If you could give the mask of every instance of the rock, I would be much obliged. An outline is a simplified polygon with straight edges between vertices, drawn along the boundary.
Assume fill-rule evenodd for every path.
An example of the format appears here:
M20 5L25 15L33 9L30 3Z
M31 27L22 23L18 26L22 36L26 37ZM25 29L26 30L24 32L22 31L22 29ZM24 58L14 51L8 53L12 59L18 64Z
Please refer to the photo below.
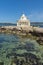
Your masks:
M43 45L43 37L39 37L40 38L36 41L41 45Z
M0 65L4 65L4 62L0 62Z

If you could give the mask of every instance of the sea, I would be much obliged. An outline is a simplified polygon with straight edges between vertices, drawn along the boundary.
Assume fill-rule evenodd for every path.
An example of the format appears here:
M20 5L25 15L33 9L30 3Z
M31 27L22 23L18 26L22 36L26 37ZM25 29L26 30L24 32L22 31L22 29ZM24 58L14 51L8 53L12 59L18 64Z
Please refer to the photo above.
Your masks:
M26 60L27 57L27 59L31 58L30 61L29 59L30 63L32 63L31 59L34 59L35 57L39 58L40 62L41 63L43 63L43 46L39 45L37 41L29 38L27 37L21 36L14 34L4 34L0 33L0 65L20 65L21 59L22 61L25 57ZM0 23L0 26L6 26L4 25L8 26L11 25L9 26L14 26L15 25L16 27L16 24L14 24L6 23L8 24L4 23ZM33 26L39 26L37 23L37 25L32 23L30 24ZM28 63L27 65L29 65L29 63L29 62L27 62L24 60L23 63L27 63ZM41 28L42 26L43 28L43 25L41 26L41 23L40 26ZM18 62L17 60L18 58ZM36 61L34 62L36 63ZM30 54L30 55L29 56L29 54ZM27 56L28 54L28 57ZM15 58L16 58L16 59L15 60ZM37 61L38 63L38 60ZM23 65L23 64L22 63L22 65ZM35 64L34 63L34 65L35 65ZM36 65L37 65L38 64L36 64ZM24 61L25 61L25 62L24 62ZM40 64L40 65L41 65L41 64Z
M43 22L30 22L31 27L32 26L43 27ZM14 23L0 23L0 26L16 26L18 24Z

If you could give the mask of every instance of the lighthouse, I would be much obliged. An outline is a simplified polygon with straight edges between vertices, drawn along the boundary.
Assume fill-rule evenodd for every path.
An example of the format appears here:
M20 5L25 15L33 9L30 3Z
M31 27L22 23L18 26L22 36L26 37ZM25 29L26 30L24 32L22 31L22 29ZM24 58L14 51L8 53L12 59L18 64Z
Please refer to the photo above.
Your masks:
M17 26L22 27L30 27L30 21L25 15L24 13L20 18L17 23Z

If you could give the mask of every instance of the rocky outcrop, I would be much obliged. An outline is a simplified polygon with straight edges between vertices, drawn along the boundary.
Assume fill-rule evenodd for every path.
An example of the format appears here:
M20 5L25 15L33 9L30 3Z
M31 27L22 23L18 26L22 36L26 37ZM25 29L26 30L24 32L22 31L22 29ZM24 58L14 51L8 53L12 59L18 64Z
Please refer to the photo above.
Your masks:
M37 27L33 27L33 30L38 33L43 33L43 28Z
M32 35L39 36L43 36L43 28L35 27L30 26L28 27L21 27L23 28L16 26L2 26L4 27L0 27L0 32L7 32L5 31L10 32L8 31L13 32L20 32L28 34L27 33L29 34L30 32Z

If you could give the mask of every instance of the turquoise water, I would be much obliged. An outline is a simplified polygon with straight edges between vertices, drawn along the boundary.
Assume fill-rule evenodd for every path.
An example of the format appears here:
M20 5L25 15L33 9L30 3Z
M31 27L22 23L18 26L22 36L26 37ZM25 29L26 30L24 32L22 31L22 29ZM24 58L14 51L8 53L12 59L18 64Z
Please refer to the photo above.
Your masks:
M30 40L30 39L25 37L25 38L22 37L17 35L9 34L0 34L0 62L4 62L4 65L10 65L12 57L13 57L16 52L17 56L18 54L21 55L25 53L31 53L35 55L40 58L43 63L43 46L41 46L35 41L37 40Z

